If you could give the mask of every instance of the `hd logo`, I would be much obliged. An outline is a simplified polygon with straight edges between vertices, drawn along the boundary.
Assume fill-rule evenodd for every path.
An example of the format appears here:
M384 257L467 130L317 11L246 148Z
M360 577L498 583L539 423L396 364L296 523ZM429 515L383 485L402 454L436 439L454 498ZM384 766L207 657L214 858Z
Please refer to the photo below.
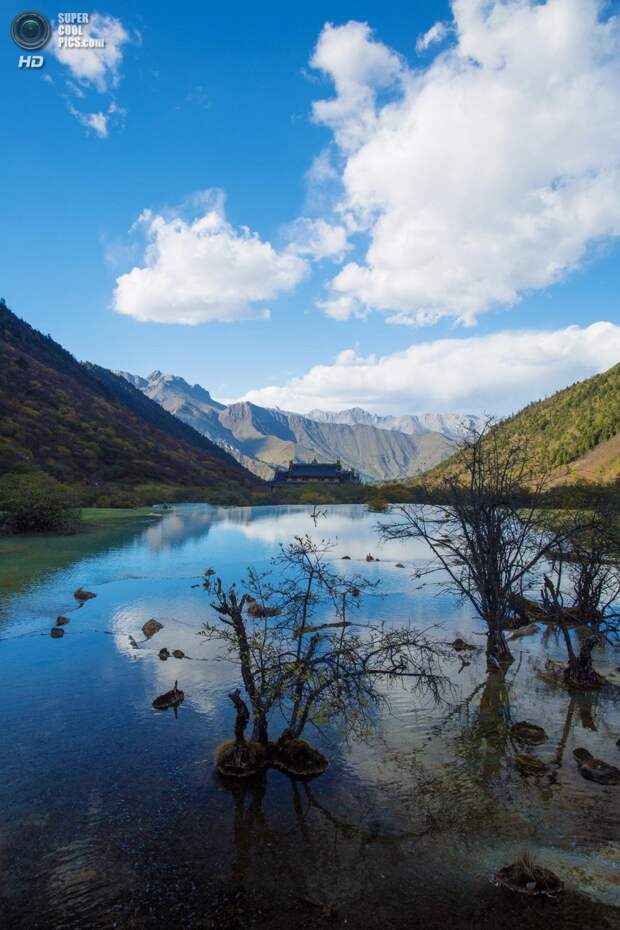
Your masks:
M19 55L18 68L39 69L43 67L45 60L43 56L39 55Z

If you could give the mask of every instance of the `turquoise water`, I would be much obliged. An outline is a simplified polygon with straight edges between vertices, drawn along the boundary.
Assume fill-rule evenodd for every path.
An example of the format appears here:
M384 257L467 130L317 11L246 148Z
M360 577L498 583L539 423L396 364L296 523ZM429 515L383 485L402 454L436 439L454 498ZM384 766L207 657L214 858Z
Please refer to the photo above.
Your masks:
M412 907L426 926L544 926L548 913L490 884L492 872L526 850L566 881L575 928L613 926L620 895L620 789L584 782L571 756L576 745L619 765L620 702L613 690L575 698L543 681L538 671L546 656L563 658L561 642L543 633L514 643L516 659L503 688L486 679L482 654L461 670L458 659L445 667L454 687L439 706L397 687L389 692L390 704L369 743L344 746L334 732L310 737L332 760L327 773L307 784L270 770L262 782L230 787L214 776L212 760L216 746L232 734L228 691L239 684L236 670L196 633L212 613L199 577L212 566L227 584L242 579L247 565L266 570L280 543L302 533L334 539L333 557L341 571L359 572L381 584L364 602L363 615L436 628L437 638L483 643L482 630L469 608L412 580L413 570L428 556L421 543L377 542L377 517L360 506L333 506L315 528L308 507L220 508L187 505L177 508L158 522L116 533L109 545L52 571L39 571L21 590L4 597L0 609L0 665L5 698L0 709L3 756L0 790L0 925L17 930L89 928L311 927L336 918L351 927L411 926ZM536 754L552 765L550 776L526 779L515 769L509 724L523 718L544 725L550 739ZM186 694L178 713L153 711L151 700L177 681ZM596 666L619 679L620 653L607 649L596 654ZM137 650L130 644L150 617L161 621L164 629ZM71 618L62 640L48 635L59 613ZM82 585L98 596L78 609L72 591ZM189 659L159 661L161 647L183 650ZM19 560L29 541L19 540L5 558ZM381 561L366 563L368 551Z

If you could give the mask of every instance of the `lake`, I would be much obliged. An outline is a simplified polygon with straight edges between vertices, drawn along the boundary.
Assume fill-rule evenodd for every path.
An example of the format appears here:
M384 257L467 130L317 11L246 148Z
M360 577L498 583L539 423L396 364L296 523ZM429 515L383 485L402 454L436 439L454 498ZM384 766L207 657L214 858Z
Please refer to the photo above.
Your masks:
M436 638L483 644L482 627L470 608L412 578L428 554L421 543L377 542L376 524L383 517L358 506L333 506L315 528L309 507L222 508L183 505L153 521L129 523L108 536L4 540L1 553L0 666L2 674L0 804L0 925L11 930L67 930L321 927L333 923L353 928L450 927L573 927L578 930L620 926L620 788L585 782L571 755L577 745L619 765L620 701L613 689L575 696L545 681L538 672L546 656L564 659L562 642L549 630L513 643L516 659L503 684L486 676L482 651L464 668L457 660L446 667L453 686L438 706L398 686L389 691L390 703L368 743L345 745L336 732L307 735L331 759L328 771L312 781L296 780L271 769L259 780L228 784L213 772L215 747L232 735L233 712L226 694L240 683L237 670L197 633L212 613L200 580L210 566L228 583L242 580L247 565L266 570L281 543L304 533L332 539L338 569L381 582L362 605L361 616L434 628ZM525 852L560 875L567 888L558 901L519 897L491 883L493 872ZM545 727L549 740L535 753L551 765L550 775L527 779L516 770L509 724L525 719ZM177 680L186 697L178 712L153 710L151 701ZM620 651L595 649L596 668L619 679ZM129 639L144 640L140 627L154 617L164 628L136 649ZM62 640L49 637L58 614L70 618ZM73 593L80 585L98 595L78 609ZM159 661L158 650L181 648L188 658ZM365 562L369 552L381 561Z

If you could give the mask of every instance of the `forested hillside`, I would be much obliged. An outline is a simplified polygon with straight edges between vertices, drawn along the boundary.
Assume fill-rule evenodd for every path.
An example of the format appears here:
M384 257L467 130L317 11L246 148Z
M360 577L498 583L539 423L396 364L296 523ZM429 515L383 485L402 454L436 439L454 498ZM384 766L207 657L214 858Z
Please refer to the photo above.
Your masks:
M547 398L530 404L513 416L501 422L495 427L508 439L519 436L527 437L532 455L542 468L551 472L553 484L561 484L581 480L606 484L620 478L620 363L605 372L561 390ZM452 460L447 460L428 473L425 477L432 478L444 473Z
M65 482L98 485L110 482L126 485L154 482L175 486L217 487L230 486L249 488L256 487L257 480L218 447L168 414L125 382L100 370L82 365L50 337L39 333L0 304L0 474L35 467Z
M511 418L503 422L500 428L508 436L521 433L531 437L543 462L555 470L557 478L570 477L573 472L579 472L583 478L606 481L620 476L620 458L615 444L610 444L605 454L599 455L591 470L584 473L580 461L596 450L603 450L604 445L620 433L620 363L607 371L584 381L576 383L543 400L529 405Z

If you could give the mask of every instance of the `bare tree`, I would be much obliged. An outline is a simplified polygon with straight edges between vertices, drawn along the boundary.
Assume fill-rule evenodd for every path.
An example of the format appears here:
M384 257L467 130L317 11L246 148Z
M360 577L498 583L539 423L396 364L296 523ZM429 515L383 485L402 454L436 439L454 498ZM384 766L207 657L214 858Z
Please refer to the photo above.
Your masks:
M564 536L565 528L550 530L541 528L540 510L547 484L547 475L528 441L522 436L506 437L494 420L489 419L482 429L472 431L462 443L452 463L435 483L427 485L423 490L428 499L438 501L436 505L403 505L392 510L393 520L381 527L382 537L390 539L422 538L428 545L433 557L419 575L439 573L439 585L470 603L487 626L487 661L490 668L509 665L513 659L504 634L514 609L514 595L523 592L535 567Z
M620 534L617 523L618 517L614 511L599 505L588 520L588 525L574 528L553 550L550 568L545 576L541 596L543 608L558 625L562 633L568 656L568 664L564 673L564 680L570 686L581 688L599 687L605 681L593 668L592 651L597 646L620 641ZM587 631L575 647L570 631L577 624Z
M447 681L439 669L439 659L447 653L444 646L430 639L428 632L406 625L397 626L359 621L357 613L362 596L376 585L358 576L344 577L332 572L328 556L332 545L324 540L317 544L306 534L283 546L271 573L261 574L249 569L242 596L233 585L226 591L219 579L215 582L213 607L218 619L204 624L202 634L223 644L227 655L239 666L246 701L238 689L229 695L236 708L235 739L220 756L220 769L236 775L272 762L293 771L325 768L326 760L300 739L307 727L337 726L345 738L368 736L378 706L388 701L386 682L407 682L438 699ZM285 724L276 740L270 740L269 723L276 710ZM253 725L250 741L246 741L245 730L251 718Z

